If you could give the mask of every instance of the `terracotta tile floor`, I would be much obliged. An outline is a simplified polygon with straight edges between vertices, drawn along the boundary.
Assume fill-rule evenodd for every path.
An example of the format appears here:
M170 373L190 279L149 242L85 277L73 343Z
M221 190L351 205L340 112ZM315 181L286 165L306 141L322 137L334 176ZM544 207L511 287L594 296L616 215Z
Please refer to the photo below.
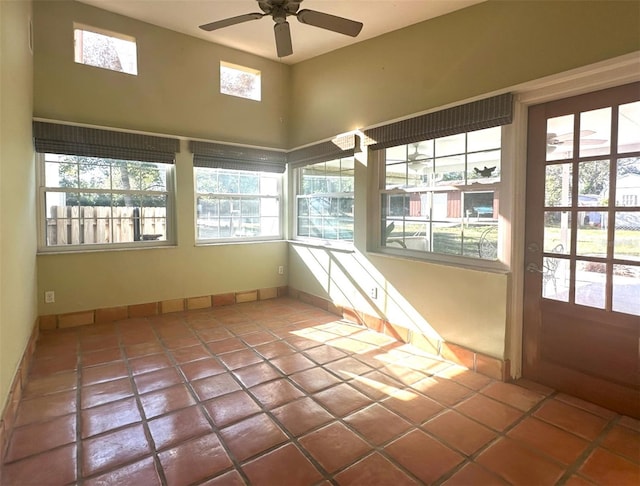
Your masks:
M640 422L532 383L504 384L443 361L388 337L338 319L333 315L293 299L279 299L42 333L3 461L3 485L244 485L402 485L409 484L640 485Z

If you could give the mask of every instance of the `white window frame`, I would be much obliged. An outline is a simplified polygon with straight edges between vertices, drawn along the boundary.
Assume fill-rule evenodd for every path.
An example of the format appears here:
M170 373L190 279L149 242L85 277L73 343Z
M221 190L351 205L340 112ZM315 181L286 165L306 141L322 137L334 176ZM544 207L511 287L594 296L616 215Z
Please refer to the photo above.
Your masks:
M256 69L224 61L221 60L219 68L220 73L219 77L220 91L221 94L237 97L249 100L260 102L262 93L261 71ZM257 85L248 95L241 91L230 89L226 89L223 83L223 74L225 71L229 73L233 73L237 76L242 76L244 75L253 77L253 82Z
M124 34L94 27L79 23L74 22L73 26L74 30L74 60L76 63L122 73L135 76L138 76L137 47L137 42L135 37ZM102 65L85 62L83 54L83 32L99 35L112 39L118 42L127 42L133 44L134 54L131 66L122 66L122 69L115 69Z
M347 156L327 161L308 164L294 168L293 215L293 235L294 240L323 246L342 247L349 249L353 248L355 235L355 214L352 218L351 239L337 239L311 236L299 234L299 208L298 201L301 199L324 198L342 198L349 195L353 201L353 211L355 212L355 183L355 168L356 160L354 156ZM353 191L349 192L331 192L311 194L302 194L302 171L306 168L318 164L324 164L330 162L341 161L347 159L353 160L353 179ZM342 169L338 172L342 173Z
M194 195L194 217L195 239L197 245L225 244L231 243L281 240L283 237L283 218L285 209L283 202L283 174L270 172L238 170L222 168L194 167L194 181L193 185ZM240 235L227 237L201 238L198 236L199 230L199 197L208 197L224 199L239 199L237 200L261 198L262 199L276 199L278 206L278 231L276 235L261 236L263 235L252 236ZM252 194L240 193L219 192L214 193L198 191L198 170L236 172L240 175L252 174L261 177L267 177L276 179L277 183L277 194L271 193Z
M172 246L176 246L175 187L175 164L163 164L166 168L166 189L162 191L150 191L111 189L85 188L46 186L46 153L36 153L37 166L38 202L37 214L38 220L38 253L45 253L90 252L95 251L135 249ZM103 194L124 194L134 196L157 196L161 195L166 196L165 231L164 239L142 239L138 241L107 243L88 243L56 245L48 245L47 238L47 224L46 197L47 193L80 193ZM140 163L148 163L141 160Z
M500 182L489 184L468 184L464 186L459 186L460 191L465 193L499 191L498 202L498 213L493 215L497 222L497 237L496 259L494 260L454 254L404 249L399 244L397 248L383 244L386 234L382 224L383 217L382 194L392 192L385 189L385 149L369 151L369 163L376 168L373 184L373 196L376 200L372 206L374 214L372 221L375 230L370 234L375 235L375 240L368 240L368 248L371 252L404 258L420 260L468 268L475 268L503 273L509 270L511 265L511 238L509 237L511 229L513 170L513 159L515 131L513 124L501 126L501 175ZM400 192L405 195L411 192Z

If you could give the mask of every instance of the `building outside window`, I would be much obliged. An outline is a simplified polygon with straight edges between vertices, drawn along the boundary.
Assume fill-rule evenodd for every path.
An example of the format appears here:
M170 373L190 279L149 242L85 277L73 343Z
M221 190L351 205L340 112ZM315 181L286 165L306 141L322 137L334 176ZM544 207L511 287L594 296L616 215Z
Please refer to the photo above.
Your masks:
M381 247L416 253L454 255L478 259L495 260L497 256L499 198L501 179L501 150L502 128L498 126L418 142L393 146L385 149L380 185L381 221Z
M209 242L230 239L269 239L281 237L281 197L282 175L278 173L203 167L195 167L196 209L196 238L198 242Z
M296 235L301 238L307 238L353 242L354 222L354 157L346 157L338 159L307 165L297 168L296 197Z

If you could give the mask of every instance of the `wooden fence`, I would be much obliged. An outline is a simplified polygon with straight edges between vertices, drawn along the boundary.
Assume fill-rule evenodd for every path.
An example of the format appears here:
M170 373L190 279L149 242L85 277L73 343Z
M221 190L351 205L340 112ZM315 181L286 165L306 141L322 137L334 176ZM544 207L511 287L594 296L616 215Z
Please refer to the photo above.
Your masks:
M49 246L87 244L124 243L139 240L154 240L166 238L166 208L162 207L133 208L129 207L57 206L52 206L47 221L47 242Z

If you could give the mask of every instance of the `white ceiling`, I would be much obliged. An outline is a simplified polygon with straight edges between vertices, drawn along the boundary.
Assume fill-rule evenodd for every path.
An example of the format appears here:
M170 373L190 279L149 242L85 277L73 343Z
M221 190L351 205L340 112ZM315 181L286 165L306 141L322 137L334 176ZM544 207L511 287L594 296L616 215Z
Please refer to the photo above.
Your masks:
M273 20L269 17L232 26L212 32L201 31L198 26L207 23L260 10L255 0L78 0L84 3L162 27L277 61L273 28ZM293 64L345 46L349 45L484 1L478 0L304 0L301 9L315 10L363 22L364 26L359 36L354 38L300 23L290 17L291 32L294 54L280 59L287 64Z

